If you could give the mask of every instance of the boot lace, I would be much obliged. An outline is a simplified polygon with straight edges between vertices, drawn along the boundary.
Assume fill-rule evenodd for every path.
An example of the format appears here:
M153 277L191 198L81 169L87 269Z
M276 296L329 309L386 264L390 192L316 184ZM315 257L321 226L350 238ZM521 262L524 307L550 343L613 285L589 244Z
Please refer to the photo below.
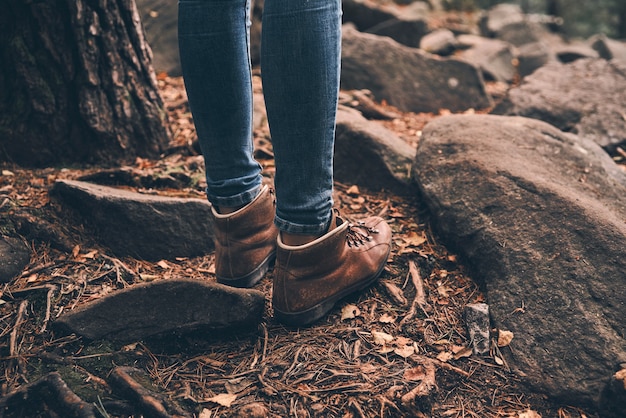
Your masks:
M363 221L358 221L356 223L351 221L348 225L346 239L347 243L349 247L357 247L366 243L372 240L371 234L376 234L380 232L377 229L366 226Z

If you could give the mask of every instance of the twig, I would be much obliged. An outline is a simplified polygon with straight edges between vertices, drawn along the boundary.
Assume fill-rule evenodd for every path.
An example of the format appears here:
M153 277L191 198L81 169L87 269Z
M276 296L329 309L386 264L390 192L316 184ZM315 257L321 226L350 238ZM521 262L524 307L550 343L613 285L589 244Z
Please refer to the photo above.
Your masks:
M420 276L419 271L414 261L410 260L409 263L409 273L411 277L414 286L416 290L416 293L410 308L408 312L404 318L399 323L400 327L413 318L417 312L418 305L427 317L426 307L427 305L423 282Z
M10 347L9 353L10 357L16 356L17 348L17 336L19 328L24 320L25 312L28 305L28 300L23 300L20 304L18 310L15 324L13 329L10 335L10 343L9 347Z
M39 333L44 333L47 327L47 325L50 319L51 314L52 300L53 294L57 287L52 285L48 285L48 291L46 297L46 311L42 327Z

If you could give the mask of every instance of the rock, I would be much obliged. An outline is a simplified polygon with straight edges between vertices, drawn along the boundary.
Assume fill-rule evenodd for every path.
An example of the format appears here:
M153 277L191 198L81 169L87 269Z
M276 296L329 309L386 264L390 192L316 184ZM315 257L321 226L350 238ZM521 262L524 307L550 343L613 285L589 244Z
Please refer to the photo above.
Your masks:
M55 183L52 193L66 206L74 209L95 232L95 238L119 256L130 256L148 260L156 260L178 257L191 257L206 254L213 250L213 232L210 223L210 205L206 200L177 198L142 194L120 189L77 181L59 180Z
M343 89L370 89L377 101L385 100L402 111L421 112L437 112L442 109L448 109L452 111L460 111L472 108L481 109L491 106L491 99L486 93L484 83L478 69L467 63L454 59L440 59L415 48L408 48L388 38L359 32L347 24L343 30L341 83Z
M385 8L370 0L342 0L343 20L344 23L351 23L360 31L365 31L375 26L394 19L397 18L392 8Z
M414 189L410 178L410 167L414 160L415 150L392 132L381 125L367 120L359 112L340 106L337 116L337 122L335 148L335 178L340 182L362 186L370 190L389 190L401 194L406 194Z
M526 380L532 390L547 394L567 404L582 406L599 406L601 394L626 358L626 273L626 222L626 175L599 146L585 138L562 132L547 123L526 118L485 115L458 115L438 118L425 127L418 149L414 172L424 200L432 213L434 225L444 241L467 261L472 275L484 288L495 327L513 332L515 336L509 347L502 350L510 367Z
M464 310L465 325L472 345L473 353L479 355L484 355L489 354L490 348L490 328L489 307L486 303L467 304Z
M168 75L177 77L182 75L178 45L178 6L177 2L166 0L136 0L137 6L148 43L152 49L153 61L152 59L153 66L156 72L166 72Z
M20 273L27 266L30 261L30 250L23 242L15 238L4 236L0 236L0 264L0 283L5 283L10 281Z
M523 45L518 48L517 49L516 57L518 61L518 72L521 77L525 77L531 74L538 69L550 62L551 56L550 51L545 47L543 43L536 42Z
M510 90L507 98L498 105L491 113L503 115L516 115L529 117L545 121L564 131L576 133L581 136L594 141L609 151L613 151L618 146L626 142L626 118L624 118L624 103L626 103L626 63L615 61L608 62L604 60L582 59L568 64L550 63L526 78L521 85Z
M491 39L473 35L460 35L458 38L459 44L467 48L458 55L459 58L480 68L486 80L509 82L513 80L517 72L514 62L513 52L511 46L507 43L499 40Z
M601 58L608 60L615 59L621 61L626 62L626 42L623 42L611 39L602 34L590 38L589 42L592 48L597 51Z
M235 288L207 281L184 279L167 279L132 286L105 296L98 300L65 313L54 322L55 326L92 340L108 340L123 343L129 343L152 337L196 331L218 332L228 330L234 331L256 326L262 318L265 300L263 293L256 290Z
M479 23L479 28L483 36L488 37L494 37L507 26L513 24L520 23L525 21L525 16L520 6L514 4L502 3L494 6L482 14Z
M498 31L495 37L514 46L520 47L524 45L537 43L540 39L537 35L538 27L529 22L523 19L523 21L512 23L505 26Z
M457 41L453 32L447 29L439 29L422 36L419 47L424 51L435 54L445 56L452 54L456 48L457 44Z
M599 58L599 54L592 48L588 45L581 43L576 43L572 44L565 45L555 51L556 56L559 61L563 63L569 63L579 59L592 58Z
M394 18L387 20L365 30L365 32L382 36L387 36L399 43L408 47L419 48L422 37L429 32L427 17L428 9L424 10L423 2L417 2L412 5L401 10L401 12L396 12Z

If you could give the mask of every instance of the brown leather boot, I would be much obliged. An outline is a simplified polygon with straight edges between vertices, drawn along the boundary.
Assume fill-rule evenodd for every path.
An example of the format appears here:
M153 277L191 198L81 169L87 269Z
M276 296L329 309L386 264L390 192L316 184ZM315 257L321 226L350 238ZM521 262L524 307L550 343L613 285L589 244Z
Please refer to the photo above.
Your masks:
M280 321L289 325L305 325L317 320L329 312L337 301L351 293L366 287L375 281L384 268L389 254L391 242L391 231L389 225L380 217L372 217L360 222L352 224L334 214L329 232L323 236L307 244L300 246L286 246L278 237L277 255L273 285L273 305L275 317Z
M278 230L274 224L275 202L273 195L268 186L264 186L254 200L242 208L232 213L226 214L220 214L212 207L212 220L214 224L215 242L215 257L217 282L236 287L250 287L257 283L265 274L268 270L275 257Z

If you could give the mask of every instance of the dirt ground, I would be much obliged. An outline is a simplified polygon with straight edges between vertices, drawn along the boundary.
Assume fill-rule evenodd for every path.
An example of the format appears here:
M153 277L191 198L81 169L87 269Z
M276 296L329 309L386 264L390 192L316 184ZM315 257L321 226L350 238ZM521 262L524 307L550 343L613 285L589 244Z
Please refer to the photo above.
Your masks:
M1 288L0 313L0 396L24 390L51 371L58 371L71 390L84 401L95 405L99 416L141 416L132 397L123 394L111 373L117 366L129 366L145 372L144 379L138 379L170 413L200 417L521 417L590 417L595 415L570 406L551 402L548 395L530 393L508 367L501 353L507 349L505 339L498 340L494 329L491 354L484 356L473 355L461 314L467 303L486 302L485 297L457 256L438 241L429 224L429 218L418 197L400 197L384 192L369 192L350 184L336 184L335 198L338 209L350 219L379 214L389 221L394 231L394 243L387 267L376 285L339 303L329 316L309 328L285 328L273 319L271 308L271 273L256 287L267 295L266 313L257 331L224 335L186 335L119 346L103 341L90 342L54 330L53 320L64 312L118 290L141 282L181 277L214 280L213 255L153 262L117 257L101 246L75 216L49 197L47 192L56 179L76 179L102 171L102 167L54 168L30 171L5 164L0 177L0 225L3 234L25 231L32 250L31 262L19 277ZM194 130L181 79L159 76L159 84L171 121L174 143L170 152L157 162L138 159L130 169L140 184L118 184L141 192L194 197L203 195L202 159L197 152ZM423 125L438 115L402 114L398 119L381 122L416 147ZM3 411L6 417L54 416L48 402L35 398ZM266 125L255 131L256 154L269 181L273 174L272 150Z

